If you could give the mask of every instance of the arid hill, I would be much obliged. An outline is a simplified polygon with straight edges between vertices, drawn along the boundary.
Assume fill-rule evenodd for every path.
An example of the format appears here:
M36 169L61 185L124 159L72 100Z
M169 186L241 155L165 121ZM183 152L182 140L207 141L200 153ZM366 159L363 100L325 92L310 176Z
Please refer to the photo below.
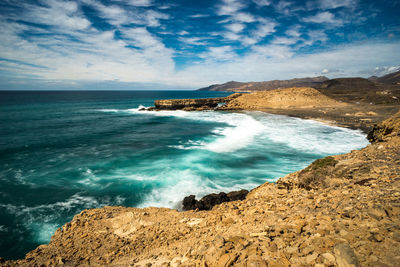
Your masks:
M204 91L222 91L243 92L258 91L275 89L279 88L298 87L314 87L329 79L323 76L317 76L319 77L305 78L297 78L289 80L277 80L261 82L249 82L245 83L232 81L222 84L218 84L199 89L197 90Z
M400 71L396 71L398 72L391 73L376 79L376 82L386 84L393 84L400 85Z
M325 95L340 101L352 103L362 102L376 104L383 104L398 103L400 98L400 86L395 86L385 85L373 82L367 79L361 78L340 78L328 80L320 84L315 88Z
M347 104L340 102L328 97L317 90L309 87L300 87L298 88L289 88L255 92L248 94L244 94L234 99L227 104L223 109L235 110L233 109L252 110L258 110L264 108L305 108L328 107L332 106L339 107Z

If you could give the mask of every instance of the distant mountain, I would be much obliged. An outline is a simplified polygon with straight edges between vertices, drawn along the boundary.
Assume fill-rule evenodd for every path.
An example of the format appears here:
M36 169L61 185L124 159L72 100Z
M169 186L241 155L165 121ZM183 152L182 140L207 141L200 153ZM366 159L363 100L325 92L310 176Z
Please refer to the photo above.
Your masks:
M396 85L391 85L375 82L370 79L360 78L338 78L325 81L315 88L322 93L336 100L345 102L354 103L360 102L367 103L382 104L399 103L399 99L400 87Z
M197 90L201 91L229 91L236 92L255 91L268 90L280 88L299 87L316 87L326 81L330 79L324 76L319 76L317 77L297 78L289 80L277 80L261 82L250 82L244 83L240 82L232 81L222 84L216 84L203 88Z
M210 86L199 89L197 90L200 91L231 91L232 89L241 88L241 87L246 85L247 83L232 81L230 81L223 84L218 84L210 85Z
M400 71L397 71L378 78L377 77L376 82L386 84L395 84L400 85Z

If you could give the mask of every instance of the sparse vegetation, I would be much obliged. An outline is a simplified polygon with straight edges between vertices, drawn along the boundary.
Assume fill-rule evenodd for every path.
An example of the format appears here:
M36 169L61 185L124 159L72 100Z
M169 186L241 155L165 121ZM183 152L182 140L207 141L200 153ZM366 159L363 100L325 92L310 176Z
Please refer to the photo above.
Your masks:
M329 156L324 158L315 160L310 166L311 168L315 170L317 169L324 168L330 166L335 166L337 162L332 156Z

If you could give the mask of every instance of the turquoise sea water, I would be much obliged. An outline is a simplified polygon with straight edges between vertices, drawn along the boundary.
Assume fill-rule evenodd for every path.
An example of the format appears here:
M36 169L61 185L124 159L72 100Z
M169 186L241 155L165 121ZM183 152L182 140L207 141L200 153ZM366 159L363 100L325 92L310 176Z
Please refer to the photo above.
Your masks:
M83 209L114 205L138 207L156 206L178 208L184 196L194 194L200 197L208 193L241 189L250 189L266 181L274 181L288 173L301 169L316 159L327 155L342 153L365 146L367 142L364 135L358 131L328 126L317 122L256 112L190 112L178 111L144 112L138 111L139 106L152 106L154 99L215 97L229 95L221 92L166 91L97 92L0 92L0 256L9 259L20 258L40 244L48 243L53 232Z

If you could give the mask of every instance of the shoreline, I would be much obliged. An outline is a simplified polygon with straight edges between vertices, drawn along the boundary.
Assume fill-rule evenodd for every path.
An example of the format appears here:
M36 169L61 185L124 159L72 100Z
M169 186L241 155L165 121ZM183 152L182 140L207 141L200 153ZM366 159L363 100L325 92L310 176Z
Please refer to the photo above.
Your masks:
M387 138L381 133L382 141L343 155L337 155L318 160L305 169L290 174L272 183L264 183L253 189L243 201L226 202L216 206L210 211L192 211L180 212L164 208L150 208L107 207L83 211L71 221L55 232L49 245L43 245L28 253L24 260L0 262L0 266L23 266L44 263L51 266L62 265L135 265L139 266L160 265L164 263L187 264L198 264L207 262L209 266L227 266L240 263L269 264L305 266L317 264L321 266L336 266L343 262L357 266L361 263L371 267L381 263L391 267L389 259L393 262L400 258L400 252L393 246L400 243L400 229L387 230L383 224L400 225L399 180L396 175L400 174L398 149L400 142L397 136ZM294 110L275 110L277 114L316 120L310 117L315 110ZM339 123L347 124L348 128L365 125L363 132L372 127L378 116L363 124L351 121L361 116L352 116L352 120L341 122L333 121L335 126L343 127ZM364 197L353 204L353 195ZM324 114L323 118L334 117L332 113ZM385 245L386 251L379 250L380 245ZM320 245L315 245L306 240L313 240ZM120 251L116 255L111 251ZM400 121L400 114L395 121Z

